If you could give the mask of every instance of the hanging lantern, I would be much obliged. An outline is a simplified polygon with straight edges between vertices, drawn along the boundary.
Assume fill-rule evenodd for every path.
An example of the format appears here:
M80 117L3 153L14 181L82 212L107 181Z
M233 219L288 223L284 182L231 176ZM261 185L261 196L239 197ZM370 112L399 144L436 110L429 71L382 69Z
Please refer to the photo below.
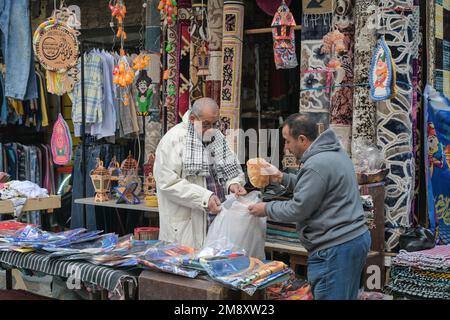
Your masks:
M97 165L95 169L91 171L90 176L96 193L95 196L95 202L104 202L110 200L111 176L107 170L103 166L103 161L97 160Z
M202 46L199 47L198 54L198 70L197 75L200 76L210 76L209 67L210 58L209 51L205 43L203 42Z
M275 15L272 22L272 32L274 44L274 57L276 69L288 69L297 67L298 65L295 49L295 37L294 28L296 25L294 18L288 7L283 0Z

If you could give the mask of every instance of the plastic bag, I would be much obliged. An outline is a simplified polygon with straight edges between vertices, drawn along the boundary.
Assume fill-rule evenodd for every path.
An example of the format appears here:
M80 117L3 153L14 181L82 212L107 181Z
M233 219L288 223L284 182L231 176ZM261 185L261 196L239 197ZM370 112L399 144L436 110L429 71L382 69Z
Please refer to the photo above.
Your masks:
M429 230L420 226L415 227L407 229L404 234L400 235L399 242L400 250L405 250L409 252L412 252L424 250L431 249L435 247L435 238L433 233Z
M227 200L222 205L222 210L214 220L209 229L205 244L205 248L223 249L236 248L243 249L249 256L264 260L265 258L265 252L266 218L257 217L250 215L248 208L250 205L261 202L261 193L258 191L253 191L247 195L237 198L233 195L227 196Z
M355 168L356 173L363 173L370 174L377 173L383 167L384 163L384 156L382 151L374 144L368 142L364 140L357 140L354 144L352 151L352 156Z

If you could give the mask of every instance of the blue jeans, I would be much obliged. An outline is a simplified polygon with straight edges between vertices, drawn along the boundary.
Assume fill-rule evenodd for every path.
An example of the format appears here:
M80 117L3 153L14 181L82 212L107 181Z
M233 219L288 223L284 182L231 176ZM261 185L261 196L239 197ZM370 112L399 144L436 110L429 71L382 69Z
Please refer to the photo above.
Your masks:
M38 97L31 36L32 36L30 21L29 0L0 0L0 16L1 46L6 65L5 88L5 96L20 100L30 100Z
M363 269L366 262L366 258L370 248L371 240L369 231L352 240L342 244L322 250L317 251L308 257L308 280L311 284L313 291L314 299L319 300L356 300L360 284Z

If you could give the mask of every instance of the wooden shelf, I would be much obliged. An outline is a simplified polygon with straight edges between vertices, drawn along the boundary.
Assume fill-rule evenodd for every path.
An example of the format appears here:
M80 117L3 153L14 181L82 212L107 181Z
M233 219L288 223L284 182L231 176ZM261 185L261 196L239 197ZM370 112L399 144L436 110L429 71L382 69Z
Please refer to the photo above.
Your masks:
M53 195L46 198L42 198L28 199L23 208L22 212L36 211L45 210L49 210L59 208L61 207L61 197L59 196ZM8 200L0 200L0 214L14 214L14 206L12 201Z
M130 204L118 204L117 205L116 200L112 200L104 202L95 202L94 198L93 197L89 198L85 198L77 199L74 202L78 204L90 205L94 206L105 207L130 210L141 211L154 212L158 213L160 209L156 208L150 207L145 206L145 200L141 198L141 203L136 205Z
M244 30L244 34L246 35L257 34L261 34L270 33L272 32L272 28L268 27L270 28L264 28L250 29ZM298 25L294 27L294 30L300 30L302 29L301 25Z

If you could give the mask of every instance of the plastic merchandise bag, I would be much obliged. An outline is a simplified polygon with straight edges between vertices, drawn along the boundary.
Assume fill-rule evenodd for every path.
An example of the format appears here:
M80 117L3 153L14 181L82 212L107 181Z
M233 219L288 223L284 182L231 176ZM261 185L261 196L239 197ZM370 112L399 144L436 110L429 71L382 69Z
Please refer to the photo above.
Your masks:
M352 155L356 173L372 174L376 173L383 168L384 162L384 155L382 151L374 144L368 142L364 140L357 140L354 145L352 151Z
M265 260L265 253L266 217L262 218L253 216L249 213L248 208L250 205L261 202L261 193L258 191L253 191L247 195L237 198L233 195L227 196L227 200L222 205L222 210L214 220L209 229L204 248L223 249L244 249L248 256L255 257L262 260Z

